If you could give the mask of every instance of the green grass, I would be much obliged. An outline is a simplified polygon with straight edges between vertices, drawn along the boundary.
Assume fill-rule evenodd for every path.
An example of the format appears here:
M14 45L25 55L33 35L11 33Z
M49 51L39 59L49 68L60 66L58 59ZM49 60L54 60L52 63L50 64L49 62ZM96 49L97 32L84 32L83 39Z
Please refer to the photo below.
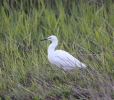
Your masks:
M21 4L20 9L10 8L8 4L5 1L5 7L0 6L0 99L10 100L17 99L15 100L21 99L25 100L29 99L36 100L53 100L56 98L62 100L77 100L75 99L84 100L84 99L89 100L105 99L107 100L114 99L114 45L114 3L110 0L110 2L99 2L95 1L93 2L89 2L82 0L77 3L77 1L68 1L63 2L59 0L52 3L40 0L38 2L38 9L31 3L31 7L25 6L27 11L26 13L23 4ZM40 42L39 40L52 34L57 36L59 41L59 46L55 49L62 49L68 52L86 64L87 64L87 69L77 69L74 71L69 72L65 72L57 67L50 64L47 58L47 49L50 42Z

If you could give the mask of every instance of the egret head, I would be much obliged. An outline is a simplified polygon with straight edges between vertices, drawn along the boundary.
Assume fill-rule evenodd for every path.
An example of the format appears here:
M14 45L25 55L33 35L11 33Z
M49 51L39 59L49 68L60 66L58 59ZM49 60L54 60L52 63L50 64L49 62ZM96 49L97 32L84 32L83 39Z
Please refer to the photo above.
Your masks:
M49 40L53 42L54 41L58 41L56 36L52 35L48 37L41 40L39 41Z

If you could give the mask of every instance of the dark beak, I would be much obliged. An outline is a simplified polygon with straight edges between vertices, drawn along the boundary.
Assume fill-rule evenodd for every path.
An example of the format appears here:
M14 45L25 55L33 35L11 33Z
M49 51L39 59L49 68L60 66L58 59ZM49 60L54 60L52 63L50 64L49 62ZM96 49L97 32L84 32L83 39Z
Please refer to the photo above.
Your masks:
M49 39L45 38L41 40L40 41L48 40Z

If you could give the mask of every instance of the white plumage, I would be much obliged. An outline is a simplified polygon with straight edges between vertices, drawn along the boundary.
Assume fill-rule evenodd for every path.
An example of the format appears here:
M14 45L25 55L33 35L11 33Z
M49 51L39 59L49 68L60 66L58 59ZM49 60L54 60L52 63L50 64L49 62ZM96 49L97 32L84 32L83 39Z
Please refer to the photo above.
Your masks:
M51 64L53 64L65 70L65 71L68 70L72 70L76 68L77 67L81 68L85 68L87 66L81 62L77 59L75 58L67 52L62 50L55 50L55 49L58 44L58 40L56 36L52 35L47 38L40 40L42 41L46 40L50 40L52 43L49 45L48 50L48 58Z

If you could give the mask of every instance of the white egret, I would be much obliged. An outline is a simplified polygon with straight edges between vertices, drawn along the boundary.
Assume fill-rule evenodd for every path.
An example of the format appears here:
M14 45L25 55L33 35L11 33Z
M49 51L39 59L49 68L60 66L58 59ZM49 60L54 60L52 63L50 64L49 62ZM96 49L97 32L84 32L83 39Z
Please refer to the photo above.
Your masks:
M78 60L78 59L75 58L67 52L62 50L55 50L55 49L58 44L58 40L56 36L52 35L47 38L46 38L39 41L50 40L52 43L49 45L48 50L48 59L50 62L50 63L55 65L65 70L65 71L68 70L72 70L76 68L77 67L82 68L86 68L86 65Z

